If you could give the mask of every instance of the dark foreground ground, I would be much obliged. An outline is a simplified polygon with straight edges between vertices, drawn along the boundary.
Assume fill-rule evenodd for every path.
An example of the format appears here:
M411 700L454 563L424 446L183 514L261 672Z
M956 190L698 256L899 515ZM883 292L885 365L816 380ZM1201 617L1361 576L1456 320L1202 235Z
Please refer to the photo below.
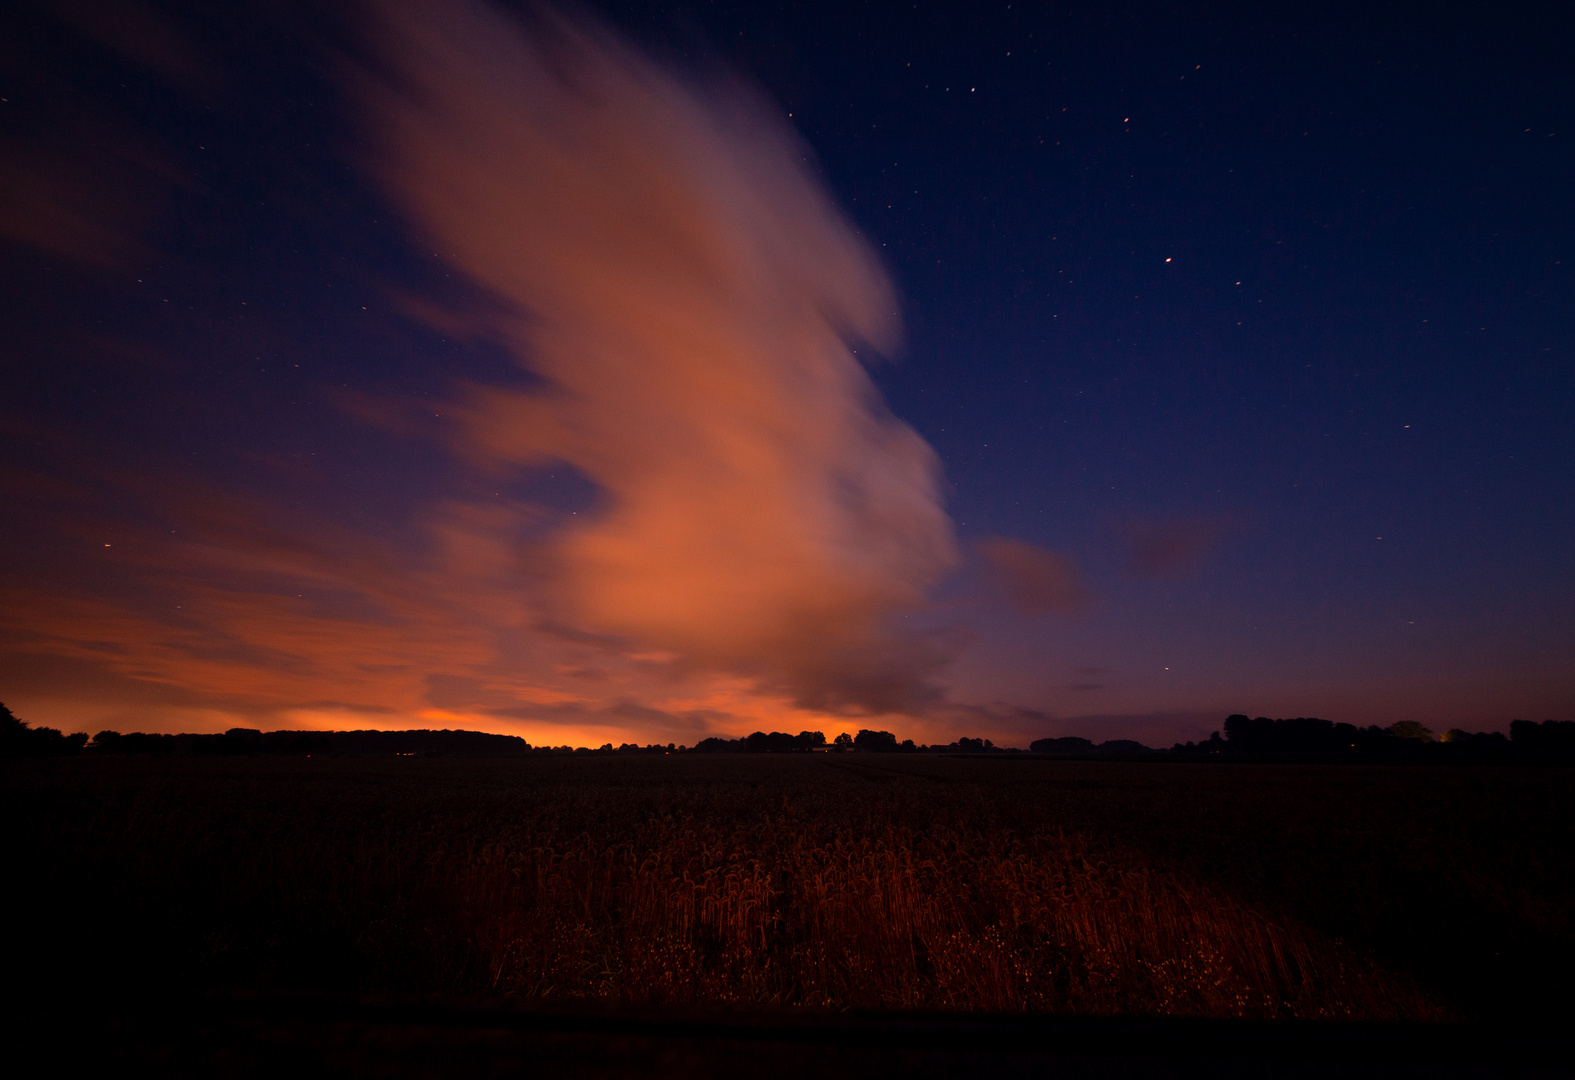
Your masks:
M747 1077L770 1080L804 1077L888 1077L1259 1078L1414 1078L1418 1080L1492 1080L1503 1077L1572 1077L1568 1040L1551 1033L1477 1025L1379 1025L1108 1017L1080 1018L967 1014L750 1012L711 1009L531 1008L504 1003L345 1001L308 997L194 1001L177 1010L119 1006L86 1022L63 1023L59 1013L25 1011L8 1017L13 1046L46 1046L56 1064L129 1075L258 1077L316 1075L383 1077Z
M1575 783L1568 768L1179 765L845 755L789 758L58 760L3 765L11 1042L48 1044L110 1067L243 1076L337 1070L369 1075L847 1075L1300 1076L1565 1076L1575 937Z

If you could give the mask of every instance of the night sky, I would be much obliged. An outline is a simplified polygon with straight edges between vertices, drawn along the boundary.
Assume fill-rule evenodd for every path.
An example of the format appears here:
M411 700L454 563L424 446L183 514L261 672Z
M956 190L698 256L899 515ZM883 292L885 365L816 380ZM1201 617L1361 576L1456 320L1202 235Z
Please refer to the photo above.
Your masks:
M1015 746L1050 734L1170 742L1207 736L1229 712L1503 731L1511 720L1575 717L1575 10L1557 5L1321 5L627 4L513 14L475 3L210 5L70 2L8 5L0 19L0 698L23 720L77 731L460 727L521 734L535 745L678 742L763 731L887 729L925 743L972 735Z

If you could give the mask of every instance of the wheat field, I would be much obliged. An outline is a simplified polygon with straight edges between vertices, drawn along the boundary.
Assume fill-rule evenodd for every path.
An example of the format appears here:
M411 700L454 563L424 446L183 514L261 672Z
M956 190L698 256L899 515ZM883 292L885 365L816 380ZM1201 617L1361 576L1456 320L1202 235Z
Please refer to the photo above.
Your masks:
M841 1009L900 1009L1224 1017L1425 1020L1458 1017L1460 1007L1369 939L1350 941L1301 916L1317 909L1252 884L1275 857L1254 848L1253 829L1308 845L1285 865L1313 861L1306 880L1337 892L1348 875L1347 913L1361 911L1383 865L1408 855L1368 851L1345 868L1328 860L1357 843L1298 841L1293 813L1268 824L1245 815L1234 823L1185 820L1186 808L1238 799L1230 785L1285 782L1245 769L1206 773L1188 767L811 756L495 761L351 760L52 762L7 777L7 842L37 929L34 978L68 986L485 994L529 1000ZM1503 917L1533 923L1555 944L1568 941L1568 914L1548 895L1502 897ZM1303 778L1310 806L1331 779ZM1135 838L1169 837L1177 854ZM1446 865L1444 886L1471 869Z

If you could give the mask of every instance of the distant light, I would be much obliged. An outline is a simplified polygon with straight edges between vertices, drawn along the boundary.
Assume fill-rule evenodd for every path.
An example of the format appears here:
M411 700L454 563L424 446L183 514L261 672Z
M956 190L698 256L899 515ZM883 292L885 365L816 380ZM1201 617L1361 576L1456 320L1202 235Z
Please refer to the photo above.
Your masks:
M1168 256L1165 260L1166 263L1169 263L1173 260L1169 257Z

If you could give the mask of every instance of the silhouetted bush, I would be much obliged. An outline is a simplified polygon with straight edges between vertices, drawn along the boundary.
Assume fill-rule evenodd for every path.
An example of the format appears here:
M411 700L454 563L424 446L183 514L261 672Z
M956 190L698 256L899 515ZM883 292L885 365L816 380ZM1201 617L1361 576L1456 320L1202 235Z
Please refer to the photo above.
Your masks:
M1189 741L1185 744L1177 743L1172 747L1171 754L1179 756L1208 758L1223 755L1227 749L1227 745L1220 735L1220 731L1214 731L1208 741L1200 743Z
M1449 746L1474 750L1502 751L1509 750L1510 742L1502 732L1468 732L1461 729L1448 729L1441 738L1441 743Z
M1158 753L1139 742L1132 740L1108 740L1098 745L1097 752L1103 755L1128 755Z

